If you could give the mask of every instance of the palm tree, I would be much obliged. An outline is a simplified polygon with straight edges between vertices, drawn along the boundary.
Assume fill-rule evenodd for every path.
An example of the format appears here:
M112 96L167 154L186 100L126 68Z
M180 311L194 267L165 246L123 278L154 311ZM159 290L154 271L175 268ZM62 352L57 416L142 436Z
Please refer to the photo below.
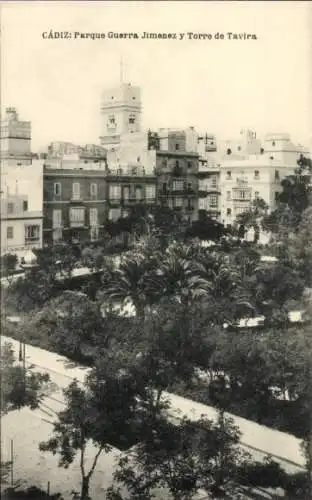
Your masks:
M99 298L106 300L110 304L121 304L121 308L130 307L134 307L136 316L141 320L144 319L146 307L150 304L152 295L148 287L146 286L145 279L147 275L155 266L157 262L155 255L150 255L141 248L139 251L130 251L122 257L118 268L111 270L110 275L106 277L105 289L101 291Z
M200 285L200 290L206 293L201 293L204 308L209 307L216 322L236 319L247 313L251 314L254 309L249 291L244 285L242 280L239 266L232 262L229 256L224 253L212 251L206 248L202 248L193 267L193 283Z

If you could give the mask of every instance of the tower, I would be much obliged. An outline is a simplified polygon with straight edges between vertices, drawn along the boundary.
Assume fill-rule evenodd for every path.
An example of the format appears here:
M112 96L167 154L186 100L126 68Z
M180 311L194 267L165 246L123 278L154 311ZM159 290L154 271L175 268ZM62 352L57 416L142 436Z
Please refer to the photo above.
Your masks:
M3 121L1 121L1 155L2 159L10 159L15 161L21 161L24 163L30 163L31 151L31 123L27 121L20 121L16 108L10 107L6 109L6 113Z
M121 68L121 81L119 85L108 89L102 93L101 106L101 133L100 140L103 147L110 149L119 144L122 135L140 131L141 123L141 90L139 86L133 86L129 83L122 82L122 66Z

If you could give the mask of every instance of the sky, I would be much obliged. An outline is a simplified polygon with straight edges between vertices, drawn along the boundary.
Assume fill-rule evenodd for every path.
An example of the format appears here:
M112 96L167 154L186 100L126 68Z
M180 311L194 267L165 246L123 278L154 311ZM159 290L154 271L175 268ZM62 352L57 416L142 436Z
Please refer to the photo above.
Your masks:
M294 140L312 146L312 8L312 2L261 2L168 2L33 2L21 2L1 3L1 107L16 106L21 119L32 121L32 151L43 148L54 139L82 143L98 143L101 129L100 104L101 90L119 83L121 57L124 62L124 80L141 86L143 107L142 126L146 128L195 126L201 132L213 133L221 140L238 137L241 128L255 128L259 137L272 132L289 132ZM97 39L43 39L42 32L52 32L137 33L149 32L166 33L203 33L212 35L212 40L178 39ZM229 40L227 32L256 34L257 40ZM216 33L224 33L224 39L214 39Z

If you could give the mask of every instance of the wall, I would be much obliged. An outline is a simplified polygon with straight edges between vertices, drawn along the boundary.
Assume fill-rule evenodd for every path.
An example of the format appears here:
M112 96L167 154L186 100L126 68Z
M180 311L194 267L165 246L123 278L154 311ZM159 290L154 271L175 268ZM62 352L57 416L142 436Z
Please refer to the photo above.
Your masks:
M1 255L11 252L17 254L20 259L26 251L32 248L42 248L42 218L41 213L35 212L29 212L23 217L13 219L1 220ZM26 244L25 241L25 225L39 225L39 241ZM7 239L7 227L13 227L13 239Z
M22 194L28 197L30 211L43 211L43 160L32 160L32 164L19 166L15 165L11 165L5 161L3 162L1 174L1 189L7 194Z
M153 174L156 164L156 150L148 150L148 136L147 132L137 132L123 135L121 138L120 144L107 152L107 160L108 168L112 170L131 164L143 165L146 174Z
M220 171L221 211L221 222L225 224L231 224L235 221L237 212L235 211L235 207L248 207L251 201L256 198L256 192L258 198L262 198L268 205L270 210L274 209L276 205L275 199L276 193L282 191L281 180L294 171L294 167L286 166L277 161L272 161L264 154L259 156L251 156L247 159L234 161L229 160L222 163ZM250 200L233 201L233 188L242 191L247 190L250 194ZM227 215L227 209L231 209L231 215ZM231 172L231 179L228 178L228 172ZM254 175L256 171L260 172L258 176ZM228 200L228 192L232 193Z
M87 170L59 169L45 168L44 173L44 241L49 244L52 240L53 218L53 210L61 210L62 214L61 227L62 225L64 239L71 229L70 224L69 215L71 207L84 207L84 227L78 229L83 239L90 239L90 208L97 208L98 222L99 231L102 228L106 220L106 215L107 211L106 206L107 192L105 171ZM80 200L73 200L73 182L79 182L80 186ZM56 195L54 189L54 183L61 183L61 193ZM91 184L97 184L97 192L96 196L91 195Z

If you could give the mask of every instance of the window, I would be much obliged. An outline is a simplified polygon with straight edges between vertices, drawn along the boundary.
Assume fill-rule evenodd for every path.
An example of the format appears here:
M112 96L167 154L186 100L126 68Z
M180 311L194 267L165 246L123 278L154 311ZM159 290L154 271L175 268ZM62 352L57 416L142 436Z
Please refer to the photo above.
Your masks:
M84 207L74 207L70 208L70 222L72 226L83 226L85 221L85 211Z
M254 173L254 179L259 179L260 178L260 174L258 170L255 170Z
M232 178L231 173L231 171L227 171L226 175L226 179L230 180Z
M89 216L90 218L90 226L97 226L98 224L98 209L96 208L90 208Z
M80 198L80 183L76 182L74 182L72 186L72 199L77 200L81 199Z
M209 207L212 208L217 208L218 201L217 200L217 195L210 195L209 200Z
M175 145L175 149L178 150L180 149L180 146L177 142Z
M173 191L182 191L184 187L184 182L181 180L174 180L173 183Z
M129 124L134 124L135 122L135 115L130 115L129 118Z
M146 185L145 190L145 195L147 199L155 199L156 195L156 186L154 185Z
M162 162L162 167L165 168L167 167L167 161L165 158Z
M241 146L237 146L237 150L240 151L241 151Z
M227 196L226 197L227 201L231 200L231 191L227 191Z
M109 198L113 200L120 199L121 197L121 186L119 185L115 185L111 184L109 187Z
M23 202L23 211L27 211L28 209L28 202L29 201L25 200Z
M234 190L233 193L233 199L236 200L250 200L251 198L251 194L250 190Z
M174 207L178 208L183 207L183 200L184 202L183 198L177 197L178 198L174 198Z
M165 183L167 182L163 183L162 190L164 193L167 192L167 183Z
M235 214L238 215L244 213L248 210L248 207L236 207L235 210Z
M119 209L110 209L108 214L109 220L116 221L119 217L120 219L121 214L121 210Z
M112 115L110 116L109 117L109 125L112 126L116 124L115 117L116 116Z
M214 188L218 187L217 186L217 178L214 174L214 176L212 176L211 181L211 186Z
M91 183L90 188L91 199L97 199L97 189L98 187L96 183Z
M275 201L278 201L279 199L279 195L280 193L279 192L275 192Z
M275 142L273 140L272 145L274 148L275 146Z
M60 210L53 210L53 227L61 227L62 223L62 211Z
M231 155L232 151L229 147L227 150L227 155Z
M13 227L12 226L8 226L7 229L7 239L13 239L14 235Z
M231 208L227 208L227 213L226 211L227 215L227 216L231 216L232 211Z
M54 195L59 196L61 195L61 183L57 183L59 182L55 183L54 184Z
M25 244L30 243L40 242L40 226L38 225L25 225Z
M275 170L275 180L279 180L280 176L279 175L279 171L277 170Z
M123 200L129 200L130 194L130 187L128 186L124 186L122 190L122 196Z
M191 161L188 161L187 164L188 168L191 169L193 165Z
M56 227L53 231L52 237L54 242L62 240L62 228L58 227L57 229Z
M11 202L10 201L7 205L7 210L8 214L13 214L14 210L14 204Z
M255 191L255 199L259 199L259 192L257 191Z
M179 162L179 160L176 160L175 163L175 167L178 169L180 167Z
M97 227L91 227L90 230L90 237L91 241L95 241L98 240L99 236L99 228Z
M138 202L139 201L143 199L143 191L142 187L136 186L135 189L135 198Z

